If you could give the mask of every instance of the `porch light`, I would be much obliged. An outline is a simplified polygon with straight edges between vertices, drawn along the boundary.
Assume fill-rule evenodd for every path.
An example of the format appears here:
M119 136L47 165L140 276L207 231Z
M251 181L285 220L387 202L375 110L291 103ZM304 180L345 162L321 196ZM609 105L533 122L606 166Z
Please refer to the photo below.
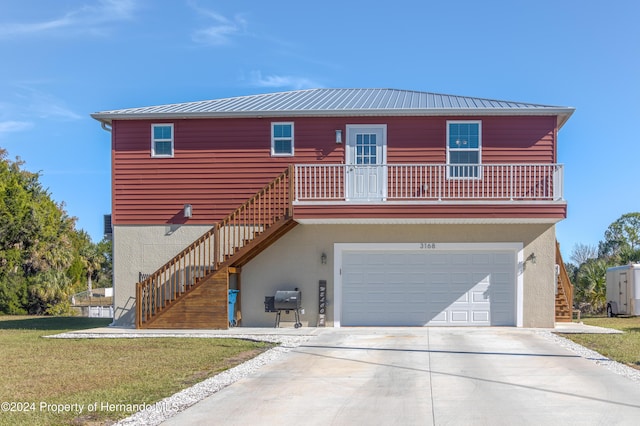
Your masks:
M323 252L321 255L321 262L322 264L326 264L327 262L327 255Z
M184 204L184 217L187 218L191 218L192 216L192 205L190 204Z
M335 129L335 140L336 144L342 144L342 131L341 129L337 129L336 131Z
M537 260L535 253L531 253L527 258L525 262L531 262L532 264L536 264Z

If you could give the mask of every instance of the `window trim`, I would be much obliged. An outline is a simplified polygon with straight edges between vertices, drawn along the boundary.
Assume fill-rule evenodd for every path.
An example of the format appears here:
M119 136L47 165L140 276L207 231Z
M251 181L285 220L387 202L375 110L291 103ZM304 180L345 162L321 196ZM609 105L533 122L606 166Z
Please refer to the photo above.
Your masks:
M271 156L276 157L294 157L294 146L295 133L294 122L271 122ZM275 147L276 141L281 140L291 140L291 153L275 153ZM289 138L280 137L276 138L274 133L275 133L275 125L291 125L291 137Z
M156 158L173 158L175 153L174 148L175 132L174 123L152 123L151 126L151 157ZM171 127L171 139L156 139L154 136L154 131L156 127ZM170 142L171 152L170 154L156 154L156 142Z
M482 179L482 120L446 120L446 179L465 180L478 180ZM451 164L450 155L451 149L449 144L450 136L450 128L451 124L478 124L478 148L469 148L465 149L463 148L453 149L453 152L478 152L478 160L477 164L478 168L478 173L474 176L452 176L450 166L454 166L457 164ZM476 163L469 163L472 168Z

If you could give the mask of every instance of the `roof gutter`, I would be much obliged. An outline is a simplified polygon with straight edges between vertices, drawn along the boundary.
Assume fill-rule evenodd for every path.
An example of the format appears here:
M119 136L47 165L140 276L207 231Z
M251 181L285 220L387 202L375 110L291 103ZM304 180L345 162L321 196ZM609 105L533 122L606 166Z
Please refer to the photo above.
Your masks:
M101 121L101 125L102 129L108 132L110 132L112 131L112 127L110 121L109 123L105 121Z
M104 125L111 125L112 120L161 120L217 118L262 118L285 117L327 117L390 116L557 116L558 128L561 128L573 113L575 109L567 107L557 108L534 108L517 110L509 109L478 108L474 109L446 108L425 110L421 109L396 109L336 110L304 110L234 111L182 113L171 112L121 113L99 112L90 115L95 119L101 122L103 129L107 130Z

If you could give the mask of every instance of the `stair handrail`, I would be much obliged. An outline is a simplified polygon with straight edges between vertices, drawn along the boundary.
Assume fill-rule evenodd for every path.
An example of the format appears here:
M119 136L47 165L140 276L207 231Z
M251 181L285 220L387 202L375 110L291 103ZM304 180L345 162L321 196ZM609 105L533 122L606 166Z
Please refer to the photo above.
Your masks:
M293 179L291 179L293 166L289 166L286 170L221 221L214 226L215 239L216 241L214 257L216 270L234 254L236 249L246 246L265 230L279 220L291 218L293 214L292 189Z
M558 241L556 241L556 254L555 259L556 263L559 267L559 276L558 278L570 312L573 310L573 295L574 287L569 278L561 253L560 249L560 245Z
M292 218L293 214L293 179L292 164L279 175L250 198L171 259L142 281L136 283L136 327L139 328L191 288L201 279L218 270L222 264L232 262L232 257L239 249L248 245L264 231L279 220Z

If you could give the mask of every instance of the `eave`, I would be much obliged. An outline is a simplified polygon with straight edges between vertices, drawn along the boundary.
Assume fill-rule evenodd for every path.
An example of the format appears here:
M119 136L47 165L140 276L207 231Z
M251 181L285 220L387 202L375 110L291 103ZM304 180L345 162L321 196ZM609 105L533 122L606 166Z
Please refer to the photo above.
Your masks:
M415 109L399 110L395 109L373 110L330 110L308 111L304 110L296 111L285 110L281 111L250 111L218 112L170 113L120 113L100 112L91 114L91 117L104 124L111 125L114 120L157 120L162 121L190 119L256 118L317 117L388 117L411 116L415 117L462 116L468 117L491 116L556 116L558 128L562 127L574 112L575 108L557 108L505 109L486 108L482 109L478 108L471 109L447 108L429 110Z

